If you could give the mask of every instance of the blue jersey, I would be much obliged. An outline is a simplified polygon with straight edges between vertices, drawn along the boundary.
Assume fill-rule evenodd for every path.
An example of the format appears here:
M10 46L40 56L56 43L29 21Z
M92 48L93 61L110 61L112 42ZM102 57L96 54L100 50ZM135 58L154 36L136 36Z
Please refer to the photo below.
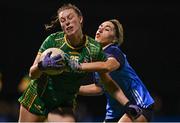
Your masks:
M125 54L121 51L120 46L116 44L111 44L105 48L104 51L107 55L109 57L114 57L120 64L120 68L110 73L110 77L111 76L113 80L117 81L116 82L120 87L123 91L127 98L132 102L143 108L146 108L155 102L144 85L141 80L137 75L133 68L129 64ZM118 118L119 117L123 115L123 105L122 107L118 101L117 101L107 93L106 94L107 98L106 115L106 119Z

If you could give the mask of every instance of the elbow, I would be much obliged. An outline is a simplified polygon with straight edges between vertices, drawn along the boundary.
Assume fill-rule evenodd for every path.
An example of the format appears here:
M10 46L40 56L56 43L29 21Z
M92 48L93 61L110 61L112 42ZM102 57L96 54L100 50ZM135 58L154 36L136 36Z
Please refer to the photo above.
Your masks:
M31 67L29 71L29 76L31 79L35 79L35 77L31 69Z
M105 73L113 71L111 66L105 63L103 66L103 68L101 72L104 72Z
M42 73L40 71L36 70L35 71L33 67L31 67L29 71L29 77L32 79L36 79L40 77Z
M102 88L100 87L99 87L95 89L96 94L98 95L102 95L104 92Z
M35 78L31 72L29 72L29 76L31 79L35 79Z
M97 87L91 90L91 96L100 95L102 95L104 92L102 88L101 87Z
M32 78L32 71L30 67L29 72L29 77Z
M40 77L40 74L35 74L30 72L29 75L30 78L32 79L36 79Z
M120 66L120 65L117 61L113 59L110 59L106 61L106 63L105 61L103 65L104 71L105 72L111 72L119 68Z
M113 68L109 65L107 65L107 72L112 72L113 70Z
M99 95L103 95L104 93L104 91L101 91L97 94Z

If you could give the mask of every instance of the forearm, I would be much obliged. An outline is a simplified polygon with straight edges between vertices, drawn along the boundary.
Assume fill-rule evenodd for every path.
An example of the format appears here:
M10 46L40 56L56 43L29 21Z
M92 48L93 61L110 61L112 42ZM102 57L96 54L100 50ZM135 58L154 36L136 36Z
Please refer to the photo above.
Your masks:
M98 72L108 72L109 71L105 63L103 62L93 62L91 63L82 63L81 66L81 70L91 72L97 71Z
M119 101L117 102L119 102L124 106L126 104L128 103L126 102L130 102L129 101L125 95L124 95L123 91L119 88L120 89L117 89L113 92L112 93L113 97L117 100Z
M118 61L114 58L108 58L108 60L104 62L98 62L86 63L82 63L81 66L81 70L91 72L95 72L93 71L100 72L105 72L103 73L108 72L110 72L115 70L119 68L120 66L119 62L116 62Z
M128 98L126 97L121 88L117 85L115 81L111 79L111 77L106 73L107 74L101 73L100 76L101 74L101 78L106 90L110 93L109 94L113 96L118 102L124 106L127 102L129 102Z
M80 86L79 93L78 92L79 95L88 96L101 95L103 92L102 88L98 86L95 84L89 84L91 85L86 85Z
M29 71L29 76L33 79L39 78L41 76L42 72L39 70L38 65L40 59L41 53L38 53L36 57L34 62Z
M79 71L94 72L94 71L103 73L110 72L111 72L119 68L120 66L120 64L115 58L111 57L109 58L108 59L108 60L103 62L103 61L92 62L88 63L80 63L76 60L68 59L67 62L68 60L68 65L70 68L71 69L74 71L78 70Z

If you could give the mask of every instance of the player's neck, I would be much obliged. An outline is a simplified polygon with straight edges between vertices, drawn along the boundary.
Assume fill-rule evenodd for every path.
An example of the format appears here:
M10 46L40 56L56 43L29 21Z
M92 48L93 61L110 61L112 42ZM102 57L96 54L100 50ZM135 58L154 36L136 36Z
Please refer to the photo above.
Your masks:
M80 36L68 37L67 36L67 41L71 46L76 47L80 47L80 46L84 45L85 41L85 36L83 35L78 35Z

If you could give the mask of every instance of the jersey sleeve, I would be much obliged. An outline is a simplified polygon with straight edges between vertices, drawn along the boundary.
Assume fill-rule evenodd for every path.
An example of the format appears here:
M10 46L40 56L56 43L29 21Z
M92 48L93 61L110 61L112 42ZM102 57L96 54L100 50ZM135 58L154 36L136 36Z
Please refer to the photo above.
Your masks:
M107 59L109 57L113 57L119 62L121 66L123 66L125 62L125 58L122 52L118 47L112 46L108 48L104 51L106 53Z

